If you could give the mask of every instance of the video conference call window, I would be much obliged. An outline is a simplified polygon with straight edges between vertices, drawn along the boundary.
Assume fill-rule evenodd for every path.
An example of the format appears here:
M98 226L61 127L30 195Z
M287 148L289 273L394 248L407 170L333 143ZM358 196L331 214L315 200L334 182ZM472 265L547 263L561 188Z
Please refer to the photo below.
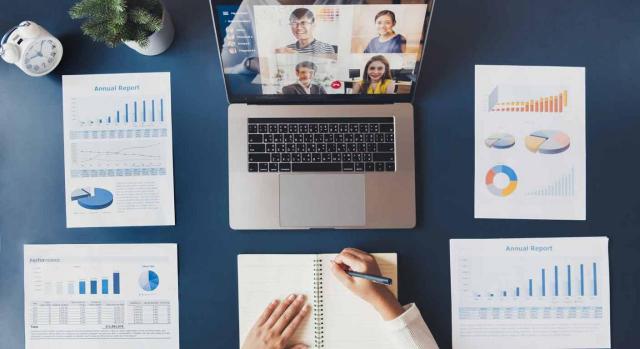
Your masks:
M316 1L311 5L290 5L291 1L268 1L252 0L233 5L214 4L214 13L219 24L217 33L223 42L221 49L222 63L230 94L241 95L317 95L344 94L348 95L409 94L416 79L415 74L422 55L424 25L432 0L413 2L397 1L387 4L369 4L352 1Z

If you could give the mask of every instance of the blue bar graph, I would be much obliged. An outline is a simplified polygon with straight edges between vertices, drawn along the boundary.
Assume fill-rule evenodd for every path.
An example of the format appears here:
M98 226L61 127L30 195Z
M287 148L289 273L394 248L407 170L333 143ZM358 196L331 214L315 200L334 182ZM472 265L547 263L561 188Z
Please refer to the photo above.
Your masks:
M583 264L580 264L580 295L583 296L584 296L584 268Z
M123 123L127 124L131 122L133 123L144 122L164 122L164 98L151 98L147 99L124 101L114 106L113 113L108 113L92 120L80 121L84 125L109 124L113 123L118 124ZM147 101L150 101L150 116L149 121L147 118ZM156 106L158 109L158 118L156 118ZM139 114L142 118L138 118Z
M567 264L566 269L560 265L546 265L539 267L538 272L540 283L534 286L535 275L529 275L528 280L528 296L533 298L535 289L539 290L535 296L545 297L551 295L555 297L565 296L569 297L576 296L584 297L586 295L595 297L598 296L598 275L597 262L590 261L586 263ZM487 290L485 294L489 297L506 297L511 296L520 297L521 288L526 287L527 285L517 284L512 287ZM579 266L579 275L576 276L572 269ZM481 292L474 290L477 297L481 297ZM562 286L566 286L566 291L561 290ZM549 276L548 273L552 269L553 273ZM546 294L548 285L550 293ZM579 286L579 295L576 290ZM550 280L546 280L548 275Z
M571 279L571 266L569 265L567 265L567 288L568 292L567 295L570 296L571 296L571 288L572 284Z
M554 266L554 294L555 296L559 296L558 277L558 266Z
M108 280L106 279L102 279L102 294L108 294Z
M596 296L597 296L597 281L596 264L594 261L593 266L593 295Z
M91 280L90 283L90 290L91 294L97 294L97 280Z
M113 275L113 293L116 294L120 294L120 275L118 272L114 272Z
M85 281L80 281L79 284L79 294L86 294L86 285Z

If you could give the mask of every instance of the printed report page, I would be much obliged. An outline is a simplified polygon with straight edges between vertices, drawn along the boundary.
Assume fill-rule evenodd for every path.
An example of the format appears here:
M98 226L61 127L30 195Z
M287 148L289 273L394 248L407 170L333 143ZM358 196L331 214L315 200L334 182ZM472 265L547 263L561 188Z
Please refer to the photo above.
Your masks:
M137 244L79 245L24 245L25 349L65 348L70 349L133 349L145 348L179 349L179 315L177 269L177 244Z
M173 178L170 73L144 73L140 74L71 75L63 76L65 184L67 227L143 226L148 225L175 225Z
M579 238L492 239L450 240L452 320L452 341L454 349L545 348L610 348L610 327L608 245L608 237L586 237Z

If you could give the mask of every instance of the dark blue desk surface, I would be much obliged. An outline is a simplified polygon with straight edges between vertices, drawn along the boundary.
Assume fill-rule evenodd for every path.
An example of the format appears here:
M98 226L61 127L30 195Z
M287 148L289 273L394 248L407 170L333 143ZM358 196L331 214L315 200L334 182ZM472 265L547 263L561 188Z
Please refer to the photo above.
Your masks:
M450 291L448 242L449 238L610 235L611 324L613 348L633 348L640 342L639 313L640 264L637 260L640 240L640 184L638 180L640 140L640 4L636 1L438 0L415 108L418 226L414 230L352 231L236 232L228 228L226 103L207 0L166 0L176 27L176 40L168 52L156 57L144 57L127 48L109 49L81 35L78 22L71 21L66 13L73 1L1 1L0 26L3 30L27 18L40 23L61 39L65 50L62 65L49 77L31 79L14 67L0 62L0 336L3 349L23 348L23 243L100 243L175 242L179 243L181 348L236 348L238 343L236 264L237 253L295 253L332 252L349 245L369 251L397 251L399 255L401 302L416 301L442 348L451 347ZM587 218L586 222L475 220L473 214L474 64L562 65L587 67ZM172 79L176 227L65 229L61 74L114 73L170 70Z

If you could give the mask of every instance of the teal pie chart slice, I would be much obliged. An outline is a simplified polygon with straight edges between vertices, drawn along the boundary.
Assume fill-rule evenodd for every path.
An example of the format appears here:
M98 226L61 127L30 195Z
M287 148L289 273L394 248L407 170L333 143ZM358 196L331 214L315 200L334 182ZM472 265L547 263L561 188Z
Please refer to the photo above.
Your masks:
M139 284L141 288L145 291L150 292L156 290L159 285L159 277L157 273L153 271L149 270L142 273L139 278Z
M80 206L86 209L94 210L98 210L103 209L110 206L113 202L113 194L109 191L105 189L101 188L81 188L82 189L77 189L72 192L71 197L72 201L77 201Z

